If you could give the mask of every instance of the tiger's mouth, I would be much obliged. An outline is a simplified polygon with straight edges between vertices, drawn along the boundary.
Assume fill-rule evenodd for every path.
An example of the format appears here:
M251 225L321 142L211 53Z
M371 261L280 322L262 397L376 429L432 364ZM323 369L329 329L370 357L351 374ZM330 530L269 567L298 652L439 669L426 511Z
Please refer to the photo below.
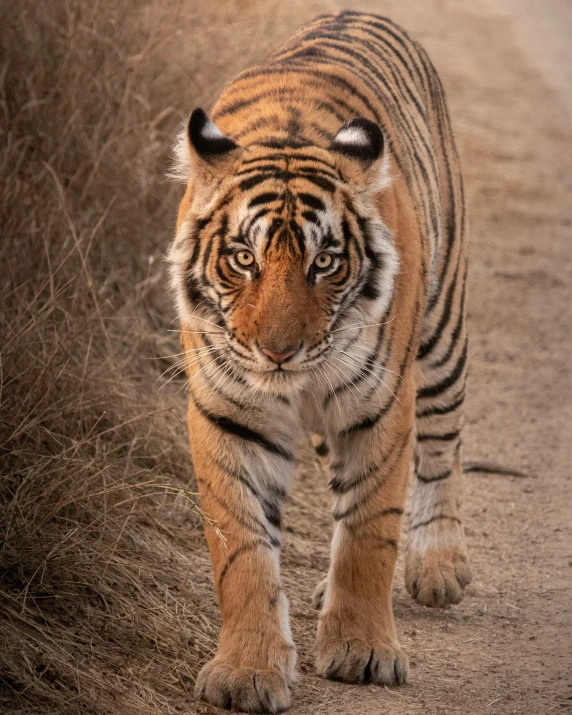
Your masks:
M260 379L278 382L285 382L298 376L308 374L327 360L332 348L329 340L308 350L303 345L290 357L278 363L265 357L251 349L248 357L237 350L229 339L228 346L230 350L230 358L239 369Z

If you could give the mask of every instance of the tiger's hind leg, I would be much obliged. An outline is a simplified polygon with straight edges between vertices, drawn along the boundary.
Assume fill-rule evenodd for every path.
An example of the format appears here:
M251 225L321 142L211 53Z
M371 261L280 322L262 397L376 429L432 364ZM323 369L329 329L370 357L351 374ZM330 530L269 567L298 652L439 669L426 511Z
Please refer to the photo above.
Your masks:
M461 518L462 484L461 435L465 389L467 346L462 308L457 324L445 348L423 354L423 343L420 353L416 413L415 477L411 518L406 551L406 586L412 597L425 606L440 607L460 602L465 587L471 580L471 572L466 549Z

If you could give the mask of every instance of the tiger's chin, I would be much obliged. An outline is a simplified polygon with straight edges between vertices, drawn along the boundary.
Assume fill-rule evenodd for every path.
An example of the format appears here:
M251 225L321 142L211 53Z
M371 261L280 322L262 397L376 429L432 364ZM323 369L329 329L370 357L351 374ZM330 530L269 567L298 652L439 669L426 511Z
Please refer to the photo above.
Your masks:
M295 369L282 367L268 370L262 370L258 371L250 369L244 372L244 378L257 390L274 396L291 397L292 395L300 392L308 386L311 377L311 373L309 369L299 368Z

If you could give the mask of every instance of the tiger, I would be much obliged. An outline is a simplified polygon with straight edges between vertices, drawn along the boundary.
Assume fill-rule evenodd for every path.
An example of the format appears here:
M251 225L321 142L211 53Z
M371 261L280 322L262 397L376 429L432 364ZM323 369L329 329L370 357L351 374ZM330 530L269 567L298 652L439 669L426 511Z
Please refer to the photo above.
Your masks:
M348 11L320 16L300 28L269 59L240 73L222 92L209 115L196 108L176 140L174 176L185 186L168 261L177 310L189 397L188 422L191 455L199 491L222 624L217 652L196 677L195 696L221 708L276 713L290 707L296 676L296 654L280 572L281 516L297 464L297 445L311 439L329 480L334 524L329 570L313 596L319 612L314 661L318 676L348 682L395 686L408 682L408 659L399 643L392 607L392 584L410 471L414 485L406 547L405 588L419 604L437 608L460 602L471 575L461 516L462 478L461 443L468 351L465 317L467 256L465 204L460 166L442 84L425 50L392 20L373 14Z

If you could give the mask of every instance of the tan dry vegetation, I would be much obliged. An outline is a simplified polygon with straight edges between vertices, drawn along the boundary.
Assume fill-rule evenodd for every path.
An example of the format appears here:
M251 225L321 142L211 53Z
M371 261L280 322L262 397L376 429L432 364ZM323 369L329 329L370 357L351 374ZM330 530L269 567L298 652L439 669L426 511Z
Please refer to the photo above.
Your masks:
M21 0L1 5L0 110L2 114L0 288L0 710L30 714L215 712L194 702L190 694L199 665L213 652L219 622L188 456L183 378L177 372L178 341L163 257L172 233L178 189L163 179L176 126L194 105L210 106L226 80L267 53L305 19L344 5L333 1L232 0L207 4L199 1ZM509 20L486 2L389 1L351 3L356 7L390 14L424 40L444 78L460 139L473 226L471 329L474 337L467 438L468 457L493 457L538 473L543 482L503 477L474 477L467 490L468 537L477 576L462 606L442 614L417 607L405 595L401 573L396 582L396 614L403 641L413 659L413 685L399 692L319 682L312 674L311 646L316 623L309 596L327 565L328 495L311 467L302 470L287 515L285 577L292 604L294 633L300 649L301 683L295 695L295 713L541 713L568 708L565 665L571 637L568 611L570 520L565 504L570 488L568 456L562 448L563 427L570 418L569 353L570 258L568 249L570 173L564 152L571 142L558 99L521 49Z

